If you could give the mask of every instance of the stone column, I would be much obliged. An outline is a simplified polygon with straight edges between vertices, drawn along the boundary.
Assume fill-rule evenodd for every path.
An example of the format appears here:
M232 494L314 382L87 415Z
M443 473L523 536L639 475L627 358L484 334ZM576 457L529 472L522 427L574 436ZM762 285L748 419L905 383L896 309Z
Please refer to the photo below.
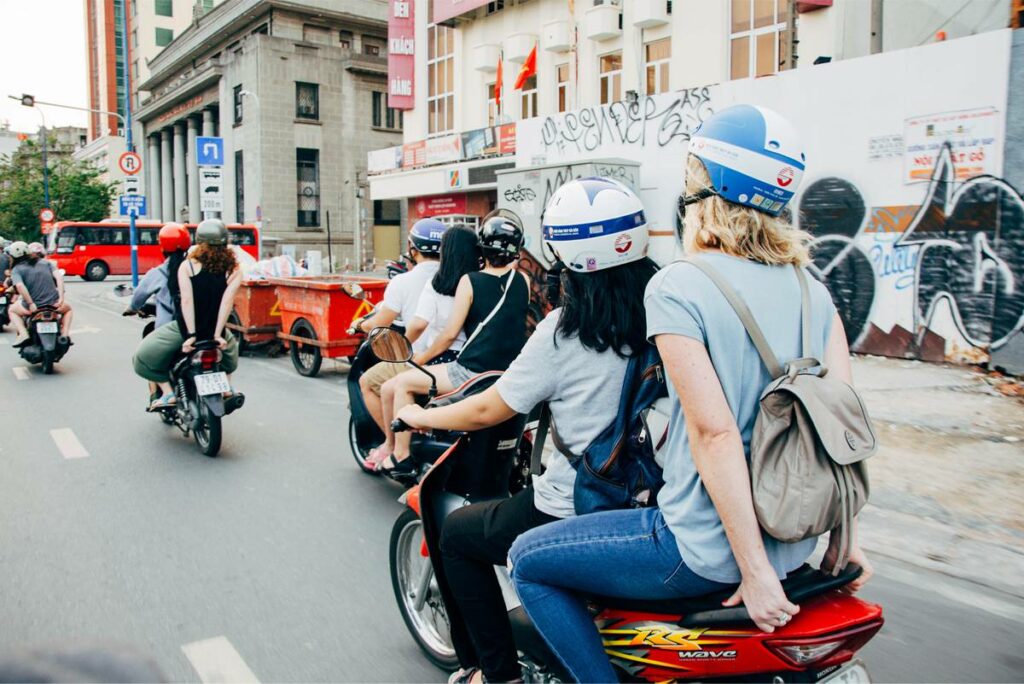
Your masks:
M184 126L180 122L173 125L173 181L174 209L173 220L182 221L182 211L187 201L187 190L185 166L185 143Z
M202 113L202 135L206 137L215 136L215 127L212 110L208 109L204 109Z
M174 198L171 149L171 128L164 128L161 132L161 147L160 151L161 163L161 219L166 222L177 220L174 214Z
M147 166L149 183L148 216L153 219L159 220L162 214L161 195L161 171L160 148L160 135L150 135L147 137L148 155Z
M187 123L188 167L188 193L189 223L197 223L201 220L199 172L197 164L197 149L196 142L198 125L195 117L188 117Z

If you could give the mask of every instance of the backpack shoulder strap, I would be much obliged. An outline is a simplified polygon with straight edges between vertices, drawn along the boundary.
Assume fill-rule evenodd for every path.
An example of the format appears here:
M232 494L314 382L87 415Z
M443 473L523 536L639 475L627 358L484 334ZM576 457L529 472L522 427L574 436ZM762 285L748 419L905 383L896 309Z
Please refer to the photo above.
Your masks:
M547 436L550 431L555 450L571 461L575 461L575 455L568 450L558 435L557 430L552 420L549 405L546 401L542 405L537 427L534 436L534 440L531 455L530 471L531 475L540 475L542 470L542 455Z
M733 309L744 327L772 378L778 378L784 375L785 371L772 350L748 307L740 296L718 271L703 260L693 259L682 259L681 262L691 264L707 276L719 290ZM805 340L810 337L809 326L805 325Z
M809 287L805 270L799 266L794 265L801 292L801 322L802 356L806 358L811 356L811 307Z

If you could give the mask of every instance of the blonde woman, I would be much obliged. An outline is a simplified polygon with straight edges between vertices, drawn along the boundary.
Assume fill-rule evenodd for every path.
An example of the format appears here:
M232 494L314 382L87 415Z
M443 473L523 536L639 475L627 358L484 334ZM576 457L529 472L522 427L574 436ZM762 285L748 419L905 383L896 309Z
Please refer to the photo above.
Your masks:
M771 379L741 322L711 280L691 263L675 263L665 268L650 282L645 297L648 339L657 345L668 373L673 410L666 447L665 480L655 508L604 512L552 523L521 535L510 552L515 584L526 611L574 679L588 682L619 681L580 593L654 599L691 596L729 589L735 592L725 605L744 604L756 625L766 633L784 625L800 610L784 594L780 580L805 562L815 547L815 538L789 545L768 537L757 525L750 488L749 443L761 391ZM703 124L690 142L684 198L684 246L688 255L719 272L744 298L780 361L800 357L800 289L793 267L808 264L808 235L795 229L779 216L798 186L805 165L798 134L787 120L765 108L741 105L721 111ZM822 359L833 375L850 382L849 354L842 324L826 288L811 278L812 356ZM856 591L871 574L870 566L856 542L849 558L866 572L849 588ZM831 542L824 564L830 567L838 550Z

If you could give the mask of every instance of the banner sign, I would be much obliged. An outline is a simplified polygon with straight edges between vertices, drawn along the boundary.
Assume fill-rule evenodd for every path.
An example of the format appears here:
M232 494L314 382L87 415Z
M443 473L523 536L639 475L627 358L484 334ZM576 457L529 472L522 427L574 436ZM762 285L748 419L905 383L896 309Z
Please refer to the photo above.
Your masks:
M415 39L414 0L388 0L388 106L399 110L411 110L414 106Z
M445 195L426 197L416 200L416 208L417 212L420 217L429 217L441 215L466 214L467 210L467 196L464 194L451 194Z
M940 152L945 143L951 146L951 155L958 181L984 174L996 174L1000 167L1000 151L997 146L998 133L1000 129L998 111L990 107L908 118L904 123L904 182L927 181L931 179Z

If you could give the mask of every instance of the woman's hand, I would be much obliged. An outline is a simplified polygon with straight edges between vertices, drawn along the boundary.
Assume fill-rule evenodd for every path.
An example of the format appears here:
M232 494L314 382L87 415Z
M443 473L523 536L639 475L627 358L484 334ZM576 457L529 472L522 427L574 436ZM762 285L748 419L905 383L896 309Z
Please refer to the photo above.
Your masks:
M194 349L195 337L193 336L185 340L182 346L182 352L187 354L192 352Z
M862 568L862 574L856 579L840 589L849 594L857 592L867 583L874 573L873 567L865 554L858 544L853 544L850 549L848 563L856 564ZM820 567L822 571L831 573L838 557L839 549L839 540L838 535L832 535L828 547L823 557Z
M219 349L224 349L228 344L226 340L222 335L217 335L214 339Z
M424 420L425 419L426 409L416 404L411 404L402 408L395 417L402 420L412 429L419 432L425 431L431 428Z
M770 633L788 623L800 610L799 606L790 602L783 591L781 583L769 565L767 569L752 575L744 576L738 589L730 598L723 602L723 606L731 607L744 604L751 618L762 631Z

